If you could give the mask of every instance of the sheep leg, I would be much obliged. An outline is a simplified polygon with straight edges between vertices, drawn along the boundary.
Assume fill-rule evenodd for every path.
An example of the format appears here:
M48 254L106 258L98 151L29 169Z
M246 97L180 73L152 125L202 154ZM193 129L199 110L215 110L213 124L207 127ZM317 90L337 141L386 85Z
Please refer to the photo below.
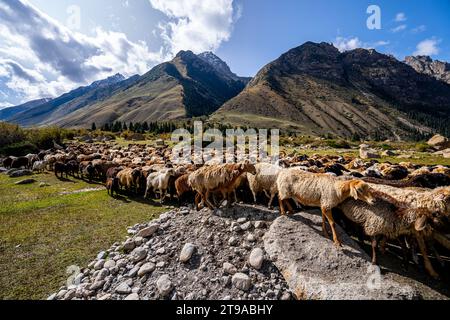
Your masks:
M234 197L234 203L238 203L237 194L236 190L233 191Z
M402 267L406 270L408 269L409 259L409 252L406 244L406 240L405 237L403 237L399 239L398 240L402 250L403 256Z
M378 237L373 235L371 244L372 248L372 263L373 265L377 265L377 253L378 241Z
M332 232L333 236L333 240L335 244L337 247L341 247L342 245L337 235L337 233L335 229L335 225L334 218L333 218L331 210L323 209L322 210L323 214L325 215L331 227Z
M269 201L268 208L271 209L272 208L272 204L275 196L275 194L272 194Z
M384 255L386 251L387 238L384 235L381 239L381 240L379 244L380 248L380 252Z
M258 203L257 202L257 195L255 191L251 190L254 200L254 204Z
M326 216L322 210L322 230L323 234L326 238L330 238L330 236L326 227Z
M286 213L284 205L284 200L281 199L281 197L279 197L280 211L282 216L286 215Z
M432 277L438 280L439 276L435 271L431 263L427 254L426 244L422 235L416 234L416 238L419 246L419 248L423 257L425 268L431 277Z
M205 196L204 200L206 205L207 205L210 210L214 210L214 207L209 200L210 192L209 190L208 190L205 195Z
M195 202L196 210L199 211L199 205L200 199L203 199L203 195L199 193L197 193L195 197Z
M288 198L286 201L286 203L290 214L294 214L295 212Z
M164 203L167 193L164 191L162 190L164 189L161 189L159 190L161 198L161 203Z

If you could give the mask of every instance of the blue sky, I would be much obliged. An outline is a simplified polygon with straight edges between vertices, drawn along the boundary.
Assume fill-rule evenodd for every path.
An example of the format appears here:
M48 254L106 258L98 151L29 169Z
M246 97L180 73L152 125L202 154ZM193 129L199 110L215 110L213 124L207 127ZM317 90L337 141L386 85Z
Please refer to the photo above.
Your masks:
M348 0L344 1L330 0L108 0L0 0L0 108L42 97L55 96L74 88L119 72L127 76L144 73L157 64L170 59L181 49L189 49L197 52L212 50L230 65L231 69L239 75L252 76L262 67L288 50L309 41L333 43L342 50L349 50L357 47L374 48L381 52L392 54L402 61L406 55L425 54L430 55L435 59L450 61L450 0L421 1L415 0ZM366 22L370 15L366 12L369 5L378 5L381 15L381 29L369 30Z

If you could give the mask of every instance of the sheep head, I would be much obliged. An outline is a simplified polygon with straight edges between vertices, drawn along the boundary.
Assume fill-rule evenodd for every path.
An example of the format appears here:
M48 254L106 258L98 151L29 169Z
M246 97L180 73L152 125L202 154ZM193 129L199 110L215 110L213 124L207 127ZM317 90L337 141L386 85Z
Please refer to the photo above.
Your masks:
M255 166L249 161L247 160L240 164L240 168L241 172L245 172L252 173L250 174L256 175L256 170Z
M370 204L372 204L376 201L372 194L370 186L366 183L362 181L358 180L352 180L347 182L349 184L350 196L354 198L356 200L360 200Z

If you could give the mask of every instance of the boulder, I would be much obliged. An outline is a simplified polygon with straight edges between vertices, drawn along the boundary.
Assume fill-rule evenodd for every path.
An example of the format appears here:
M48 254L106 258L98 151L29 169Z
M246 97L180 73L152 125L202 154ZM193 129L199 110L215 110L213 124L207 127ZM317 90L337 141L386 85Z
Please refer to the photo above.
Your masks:
M23 179L25 180L21 180L15 183L17 185L23 185L35 183L37 181L34 179Z
M19 177L28 176L33 174L32 171L28 170L15 170L9 173L9 177L14 178Z
M362 145L360 145L360 149L359 151L361 160L362 159L378 159L380 158L380 154L375 150L370 148L368 145L364 144Z
M293 293L297 299L329 300L396 300L423 298L418 288L420 284L413 280L404 278L392 272L382 276L378 267L372 265L370 258L351 238L344 233L340 227L336 226L337 231L343 244L343 248L336 248L333 242L322 235L320 213L314 214L303 212L290 217L283 216L276 219L264 237L265 250L271 260L283 275Z
M436 149L438 149L438 150L447 148L449 145L449 139L441 135L438 134L434 136L427 142L427 144Z

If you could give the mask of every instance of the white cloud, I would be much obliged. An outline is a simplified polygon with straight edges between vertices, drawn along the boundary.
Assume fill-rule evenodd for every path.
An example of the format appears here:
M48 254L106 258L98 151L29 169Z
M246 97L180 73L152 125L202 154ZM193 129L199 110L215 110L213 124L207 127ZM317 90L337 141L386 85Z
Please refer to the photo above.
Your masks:
M397 22L403 22L407 20L407 18L405 14L406 13L401 12L397 14L395 20Z
M440 50L438 46L438 45L441 41L437 39L431 38L433 39L427 39L423 41L422 41L417 45L416 50L413 55L419 55L430 56L439 54Z
M342 52L364 47L363 43L360 41L358 37L348 38L341 37L337 37L334 43L334 46L340 50Z
M14 105L8 102L0 102L0 110L3 109L10 107L11 107Z
M233 0L149 0L153 8L163 12L170 20L159 25L162 32L162 36L167 46L166 51L171 55L175 55L181 50L191 50L197 53L210 50L213 51L217 49L222 42L229 40L234 22L239 18L240 10L235 16L233 6Z
M162 51L156 52L151 52L144 41L131 42L124 33L107 31L97 27L91 37L71 30L62 24L56 21L37 9L26 0L0 2L0 53L3 59L0 60L0 86L4 86L16 92L23 102L38 98L59 95L81 85L85 85L119 72L126 76L145 73L154 65L163 61Z
M414 33L420 33L426 31L427 29L425 25L421 25L411 30Z
M400 25L396 27L391 29L391 32L395 33L406 30L407 26L408 25L403 24L401 25Z
M362 41L357 37L351 37L347 38L343 37L337 37L333 43L334 46L341 52L353 50L358 48L369 49L374 49L380 47L386 46L390 44L390 43L391 42L382 40L371 43L367 43Z

